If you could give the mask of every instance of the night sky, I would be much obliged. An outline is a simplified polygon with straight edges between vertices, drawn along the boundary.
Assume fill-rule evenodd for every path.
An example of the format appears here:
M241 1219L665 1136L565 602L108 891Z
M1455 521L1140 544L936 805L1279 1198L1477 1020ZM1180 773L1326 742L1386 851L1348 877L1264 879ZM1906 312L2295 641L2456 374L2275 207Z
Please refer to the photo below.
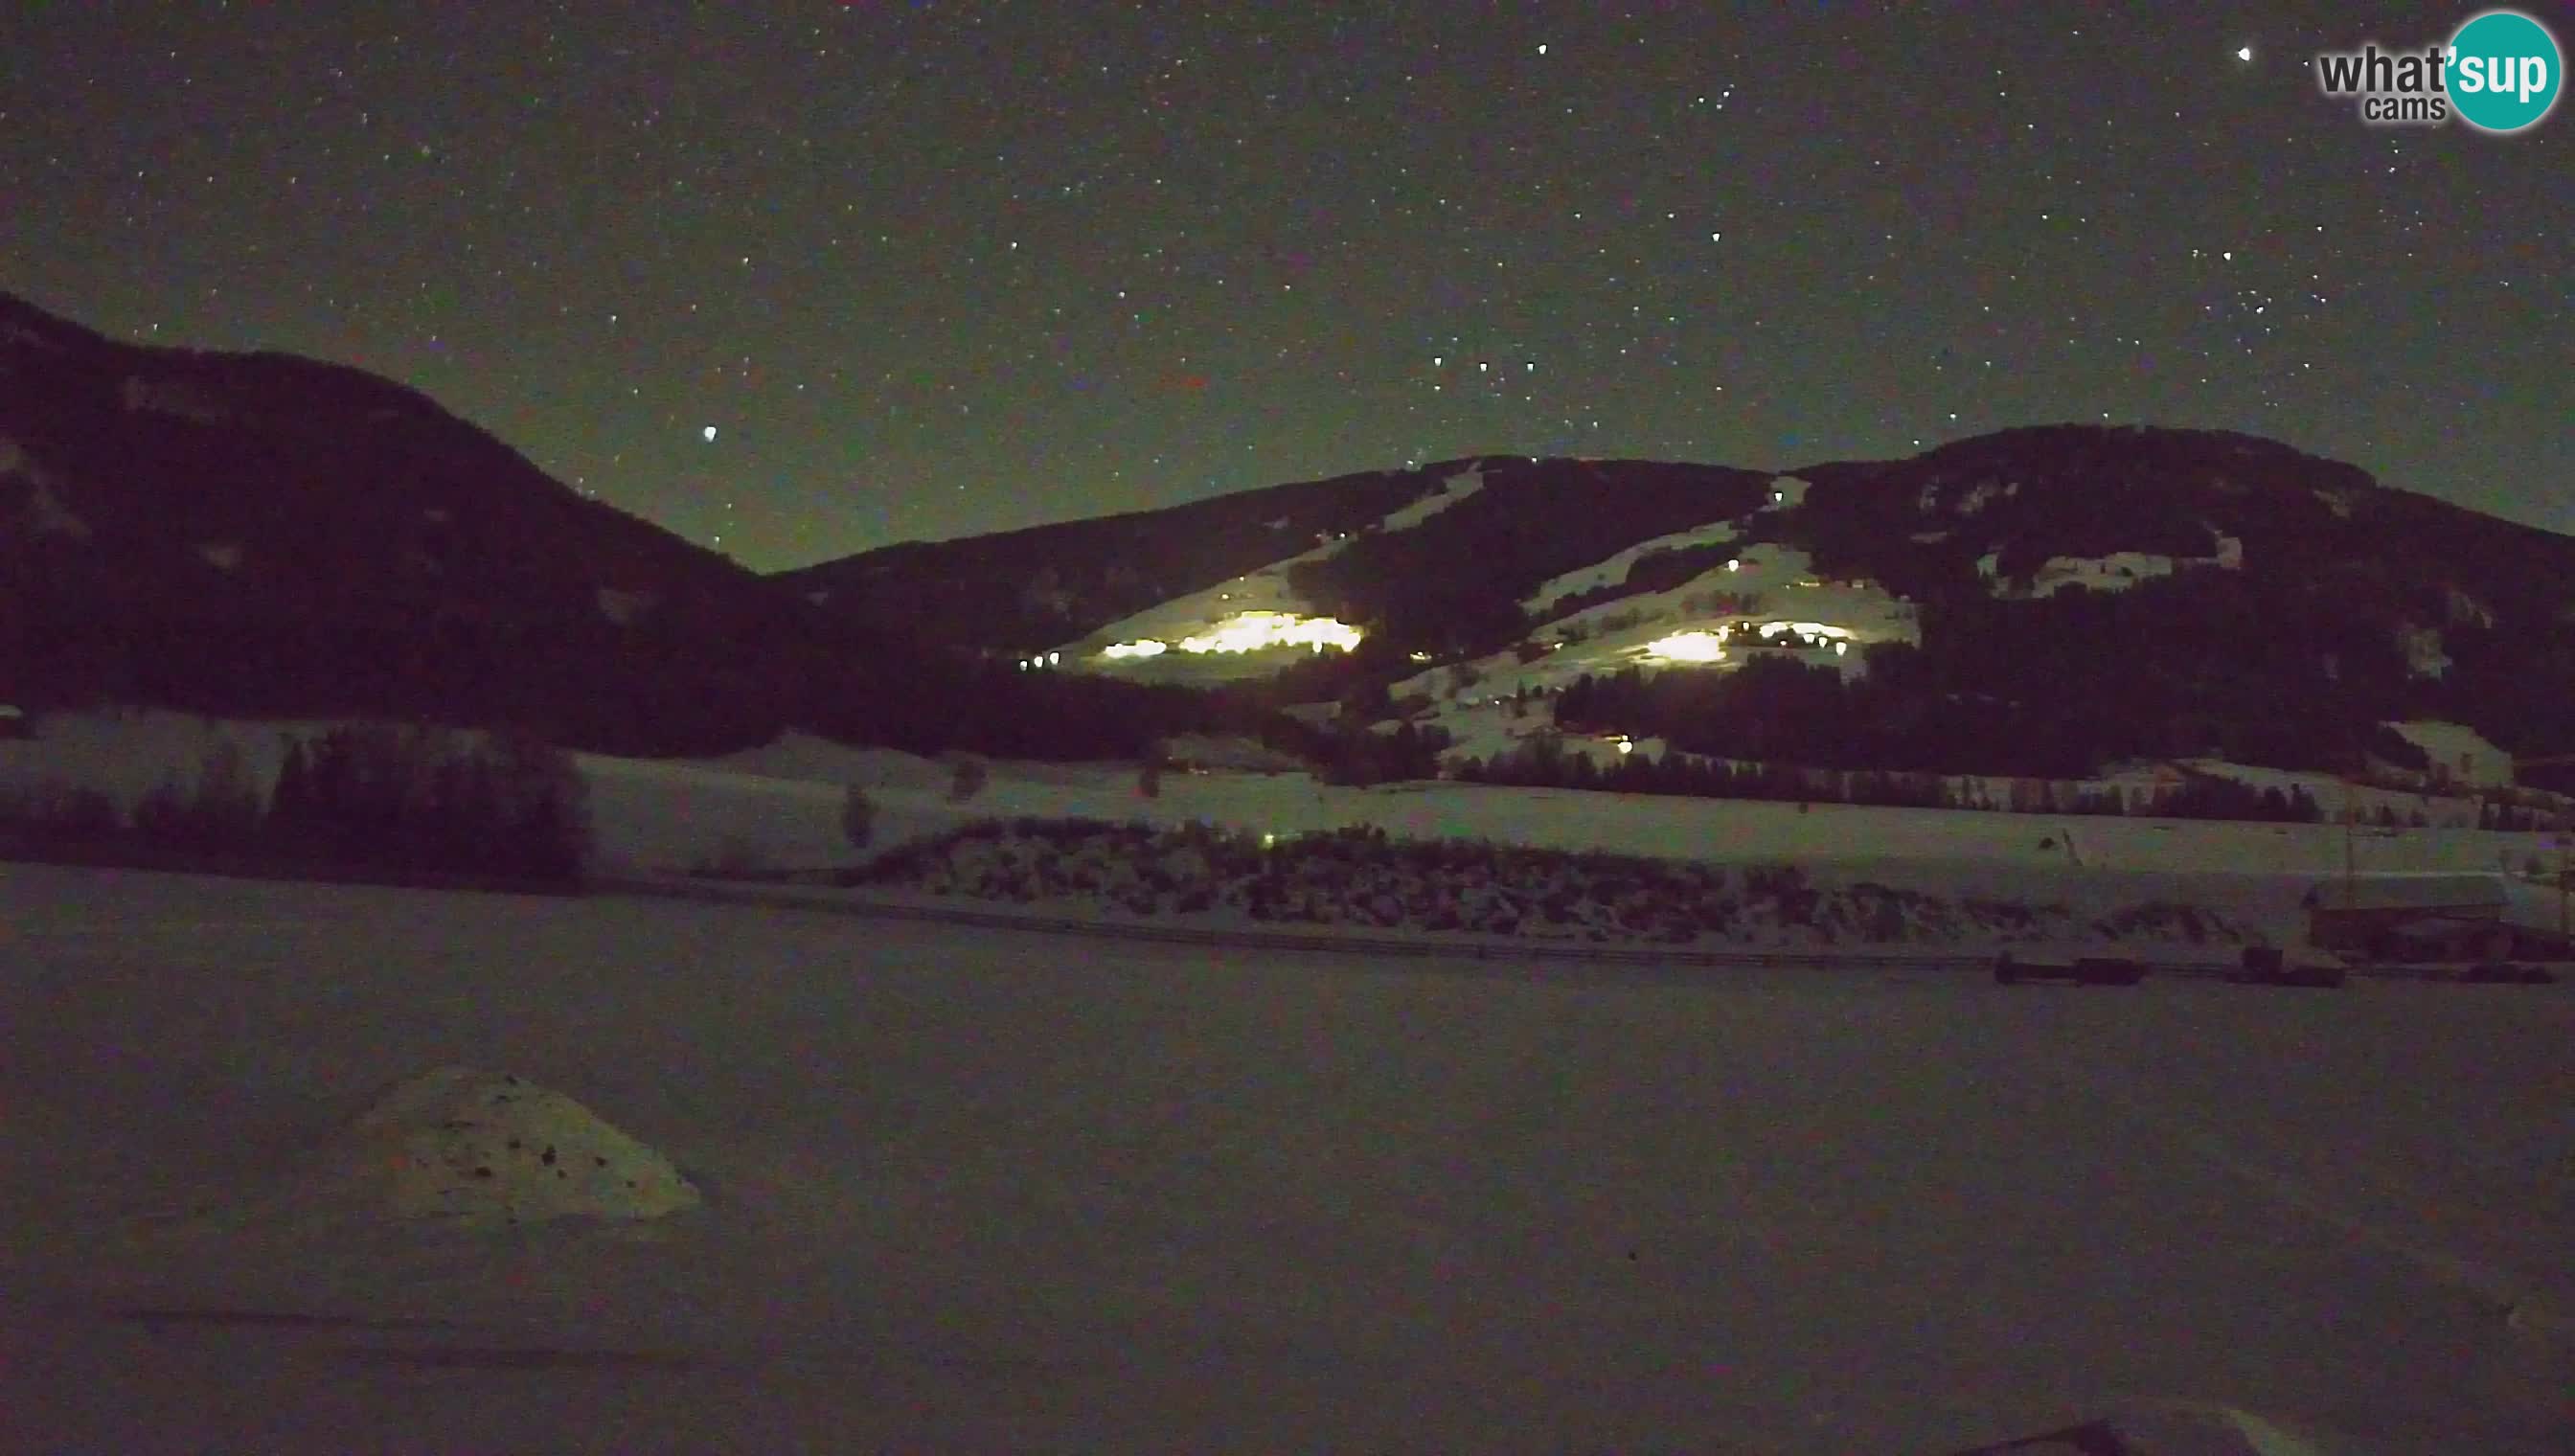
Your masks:
M118 337L205 347L278 349L357 364L423 389L582 489L769 571L885 545L1175 503L1225 491L1479 452L1656 457L1768 468L1891 454L2012 425L2096 420L2252 431L2367 467L2385 482L2575 532L2575 104L2519 135L2366 126L2311 79L2316 50L2434 43L2481 6L2126 4L1743 5L1407 5L806 4L77 4L9 5L0 21L0 287ZM2522 7L2575 43L2575 13L2560 1Z

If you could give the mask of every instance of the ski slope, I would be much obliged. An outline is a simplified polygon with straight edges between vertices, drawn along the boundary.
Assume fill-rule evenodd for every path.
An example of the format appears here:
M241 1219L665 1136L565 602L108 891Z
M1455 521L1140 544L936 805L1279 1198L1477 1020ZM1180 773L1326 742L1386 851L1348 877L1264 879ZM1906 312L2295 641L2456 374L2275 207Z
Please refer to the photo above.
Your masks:
M1270 676L1301 654L1347 649L1359 640L1356 630L1319 615L1292 586L1289 575L1299 566L1328 559L1347 546L1343 536L1229 581L1166 601L1101 629L1048 655L1047 665L1073 671L1141 676L1155 680L1211 684ZM1367 530L1386 533L1410 530L1478 493L1482 487L1481 467L1471 467L1446 478L1438 489L1383 517Z

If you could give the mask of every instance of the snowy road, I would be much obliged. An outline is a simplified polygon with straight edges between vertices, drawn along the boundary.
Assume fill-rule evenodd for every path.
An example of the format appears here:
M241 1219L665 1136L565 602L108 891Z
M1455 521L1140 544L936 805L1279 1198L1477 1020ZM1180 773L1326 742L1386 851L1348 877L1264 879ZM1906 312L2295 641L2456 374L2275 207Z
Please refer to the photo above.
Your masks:
M2293 994L2191 981L2120 990L2005 989L1952 976L1768 971L1669 975L1141 945L662 900L562 900L265 883L0 865L1 1448L134 1451L748 1450L1290 1447L1933 1452L2058 1422L2128 1394L2200 1396L2370 1435L2384 1452L2535 1454L2575 1448L2568 1347L2502 1311L2575 1309L2563 1252L2575 1227L2575 993L2385 983ZM573 1093L701 1177L712 1207L641 1238L562 1228L495 1242L270 1222L185 1240L124 1215L242 1205L384 1082L442 1060L517 1071Z

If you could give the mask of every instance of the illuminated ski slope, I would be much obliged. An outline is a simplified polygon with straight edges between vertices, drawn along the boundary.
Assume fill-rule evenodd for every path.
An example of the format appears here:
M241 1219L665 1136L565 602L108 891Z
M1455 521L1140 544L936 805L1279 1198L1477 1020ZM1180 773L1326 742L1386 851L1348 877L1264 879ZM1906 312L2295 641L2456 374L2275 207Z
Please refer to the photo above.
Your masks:
M1357 629L1316 614L1288 582L1296 566L1330 558L1346 543L1336 539L1228 582L1157 605L1059 649L1060 667L1075 671L1144 673L1206 683L1267 676L1300 655L1350 649L1361 639ZM1408 531L1475 494L1482 486L1480 468L1469 468L1445 479L1442 488L1384 517L1374 529L1380 532Z

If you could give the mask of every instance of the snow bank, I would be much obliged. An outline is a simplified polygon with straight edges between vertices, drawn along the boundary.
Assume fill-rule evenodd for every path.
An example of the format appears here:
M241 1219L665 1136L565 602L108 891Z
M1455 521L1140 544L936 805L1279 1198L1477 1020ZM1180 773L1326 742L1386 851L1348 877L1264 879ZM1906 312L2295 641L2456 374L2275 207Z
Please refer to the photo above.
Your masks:
M440 1220L472 1228L577 1217L617 1220L656 1219L702 1205L702 1194L665 1156L609 1124L573 1098L517 1077L450 1065L411 1077L393 1087L327 1146L308 1186L322 1196L353 1201L395 1218Z
M852 746L813 734L792 731L765 745L698 762L710 767L764 777L855 785L868 789L896 788L918 790L943 790L951 779L951 770L934 759L895 749Z

